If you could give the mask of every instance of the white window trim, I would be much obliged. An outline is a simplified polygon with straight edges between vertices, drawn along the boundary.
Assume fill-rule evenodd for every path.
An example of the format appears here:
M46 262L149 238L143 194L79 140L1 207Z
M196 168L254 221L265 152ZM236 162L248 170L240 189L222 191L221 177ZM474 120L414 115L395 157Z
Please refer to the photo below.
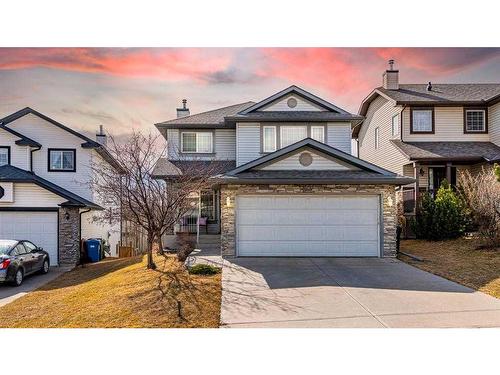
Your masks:
M374 148L377 149L379 148L380 136L380 132L379 127L376 127L374 130Z
M263 126L262 131L262 149L264 153L266 153L273 152L277 150L277 131L276 126ZM273 129L274 131L274 146L272 150L269 150L265 148L265 141L264 143L265 137L265 130L268 129Z
M212 132L181 132L181 137L180 135L181 141L181 153L188 154L209 154L213 153L214 147L214 137ZM202 152L198 151L198 135L201 133L206 133L210 134L211 140L211 148L210 152ZM183 146L184 146L183 141L183 135L186 134L195 134L196 138L195 143L196 141L196 151L184 151Z
M396 114L392 116L391 121L391 133L393 137L399 135L399 122L400 124L399 118L399 114ZM396 129L394 126L394 122L396 119Z
M288 128L304 128L306 131L306 139L308 135L308 129L307 125L302 125L298 126L294 125L283 125L285 126L280 126L280 149L288 146L283 146L282 142L283 138L283 129Z
M323 134L323 138L322 141L318 141L318 142L325 143L325 126L311 126L311 132L310 136L312 140L313 139L312 137L313 129L321 129Z
M465 120L465 129L467 133L482 133L486 132L486 110L482 109L466 109L465 112L466 113ZM467 117L467 113L469 112L482 112L483 114L483 118L482 129L480 130L472 130L468 129Z

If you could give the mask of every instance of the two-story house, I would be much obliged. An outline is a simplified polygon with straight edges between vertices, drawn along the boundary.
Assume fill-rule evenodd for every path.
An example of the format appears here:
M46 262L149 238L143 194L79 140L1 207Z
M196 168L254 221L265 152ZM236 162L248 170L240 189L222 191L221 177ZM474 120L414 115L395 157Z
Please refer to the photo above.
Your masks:
M92 164L97 163L108 163L120 171L120 166L105 148L106 138L101 129L94 140L30 108L26 108L0 119L0 238L13 239L27 239L49 252L51 265L76 265L80 259L80 238L102 238L108 241L113 252L120 237L120 224L104 225L93 222L92 217L97 211L109 208L99 202L99 198L89 184L93 177Z
M436 84L431 82L424 84L399 84L399 71L392 68L394 61L390 60L390 67L383 75L383 84L372 91L361 104L359 114L366 118L353 129L353 137L358 139L359 157L396 173L415 178L415 183L404 187L398 199L403 199L405 213L411 216L415 214L416 207L415 203L419 193L426 192L434 195L444 178L454 186L461 170L468 169L474 172L490 166L495 162L500 160L500 84Z
M158 161L154 174L159 178L170 179L186 171L195 163L218 163L221 172L214 179L214 189L200 194L201 206L196 220L208 221L211 233L220 233L222 255L229 256L390 256L395 255L396 214L395 187L413 182L412 178L406 178L351 155L351 130L363 120L362 116L352 114L296 86L292 86L256 103L247 102L202 113L190 115L185 103L178 111L178 118L155 125L167 141L168 156ZM176 230L182 230L184 222Z

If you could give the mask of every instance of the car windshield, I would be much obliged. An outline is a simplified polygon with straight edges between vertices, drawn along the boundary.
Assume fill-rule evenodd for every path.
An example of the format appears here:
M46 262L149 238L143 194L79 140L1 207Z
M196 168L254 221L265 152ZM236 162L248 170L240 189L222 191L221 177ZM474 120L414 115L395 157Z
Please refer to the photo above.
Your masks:
M18 241L10 240L0 240L0 255L2 254L6 254L17 242Z

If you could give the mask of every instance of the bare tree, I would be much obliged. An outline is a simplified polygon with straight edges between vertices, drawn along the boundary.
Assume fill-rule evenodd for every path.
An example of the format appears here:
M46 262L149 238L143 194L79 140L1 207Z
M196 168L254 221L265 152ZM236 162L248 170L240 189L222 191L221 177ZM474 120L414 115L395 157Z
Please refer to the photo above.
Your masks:
M92 167L94 177L91 183L94 190L98 196L98 200L108 207L115 207L115 209L108 209L93 218L94 221L112 223L127 220L144 229L147 235L147 267L152 269L156 268L153 258L153 247L155 243L161 244L161 237L176 224L191 208L192 196L204 189L210 188L212 184L210 178L217 173L218 164L211 162L195 163L189 163L189 167L179 171L178 175L174 179L166 180L153 176L152 171L158 161L165 153L164 140L157 135L134 132L122 142L118 143L112 136L109 137L107 149L110 153L123 168L121 173L107 163L93 162Z
M459 177L459 191L467 205L469 209L482 237L488 242L488 246L500 246L500 183L497 179L494 170L483 168L482 171L476 174L471 174L468 170L461 173Z

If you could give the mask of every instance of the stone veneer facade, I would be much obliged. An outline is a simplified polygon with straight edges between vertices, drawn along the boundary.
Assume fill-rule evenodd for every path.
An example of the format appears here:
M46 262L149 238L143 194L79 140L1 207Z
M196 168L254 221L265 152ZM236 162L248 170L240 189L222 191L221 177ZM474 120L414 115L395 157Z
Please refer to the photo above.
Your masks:
M221 188L221 251L223 256L235 256L236 245L235 226L235 199L237 195L243 195L274 194L278 195L301 194L319 195L326 194L356 194L354 193L380 195L383 203L383 257L394 257L396 254L396 240L397 212L395 190L395 185L223 185ZM229 197L230 205L226 205Z
M59 265L66 266L76 266L80 260L80 219L79 208L69 207L59 208L58 216L59 224ZM65 217L69 214L68 218Z

